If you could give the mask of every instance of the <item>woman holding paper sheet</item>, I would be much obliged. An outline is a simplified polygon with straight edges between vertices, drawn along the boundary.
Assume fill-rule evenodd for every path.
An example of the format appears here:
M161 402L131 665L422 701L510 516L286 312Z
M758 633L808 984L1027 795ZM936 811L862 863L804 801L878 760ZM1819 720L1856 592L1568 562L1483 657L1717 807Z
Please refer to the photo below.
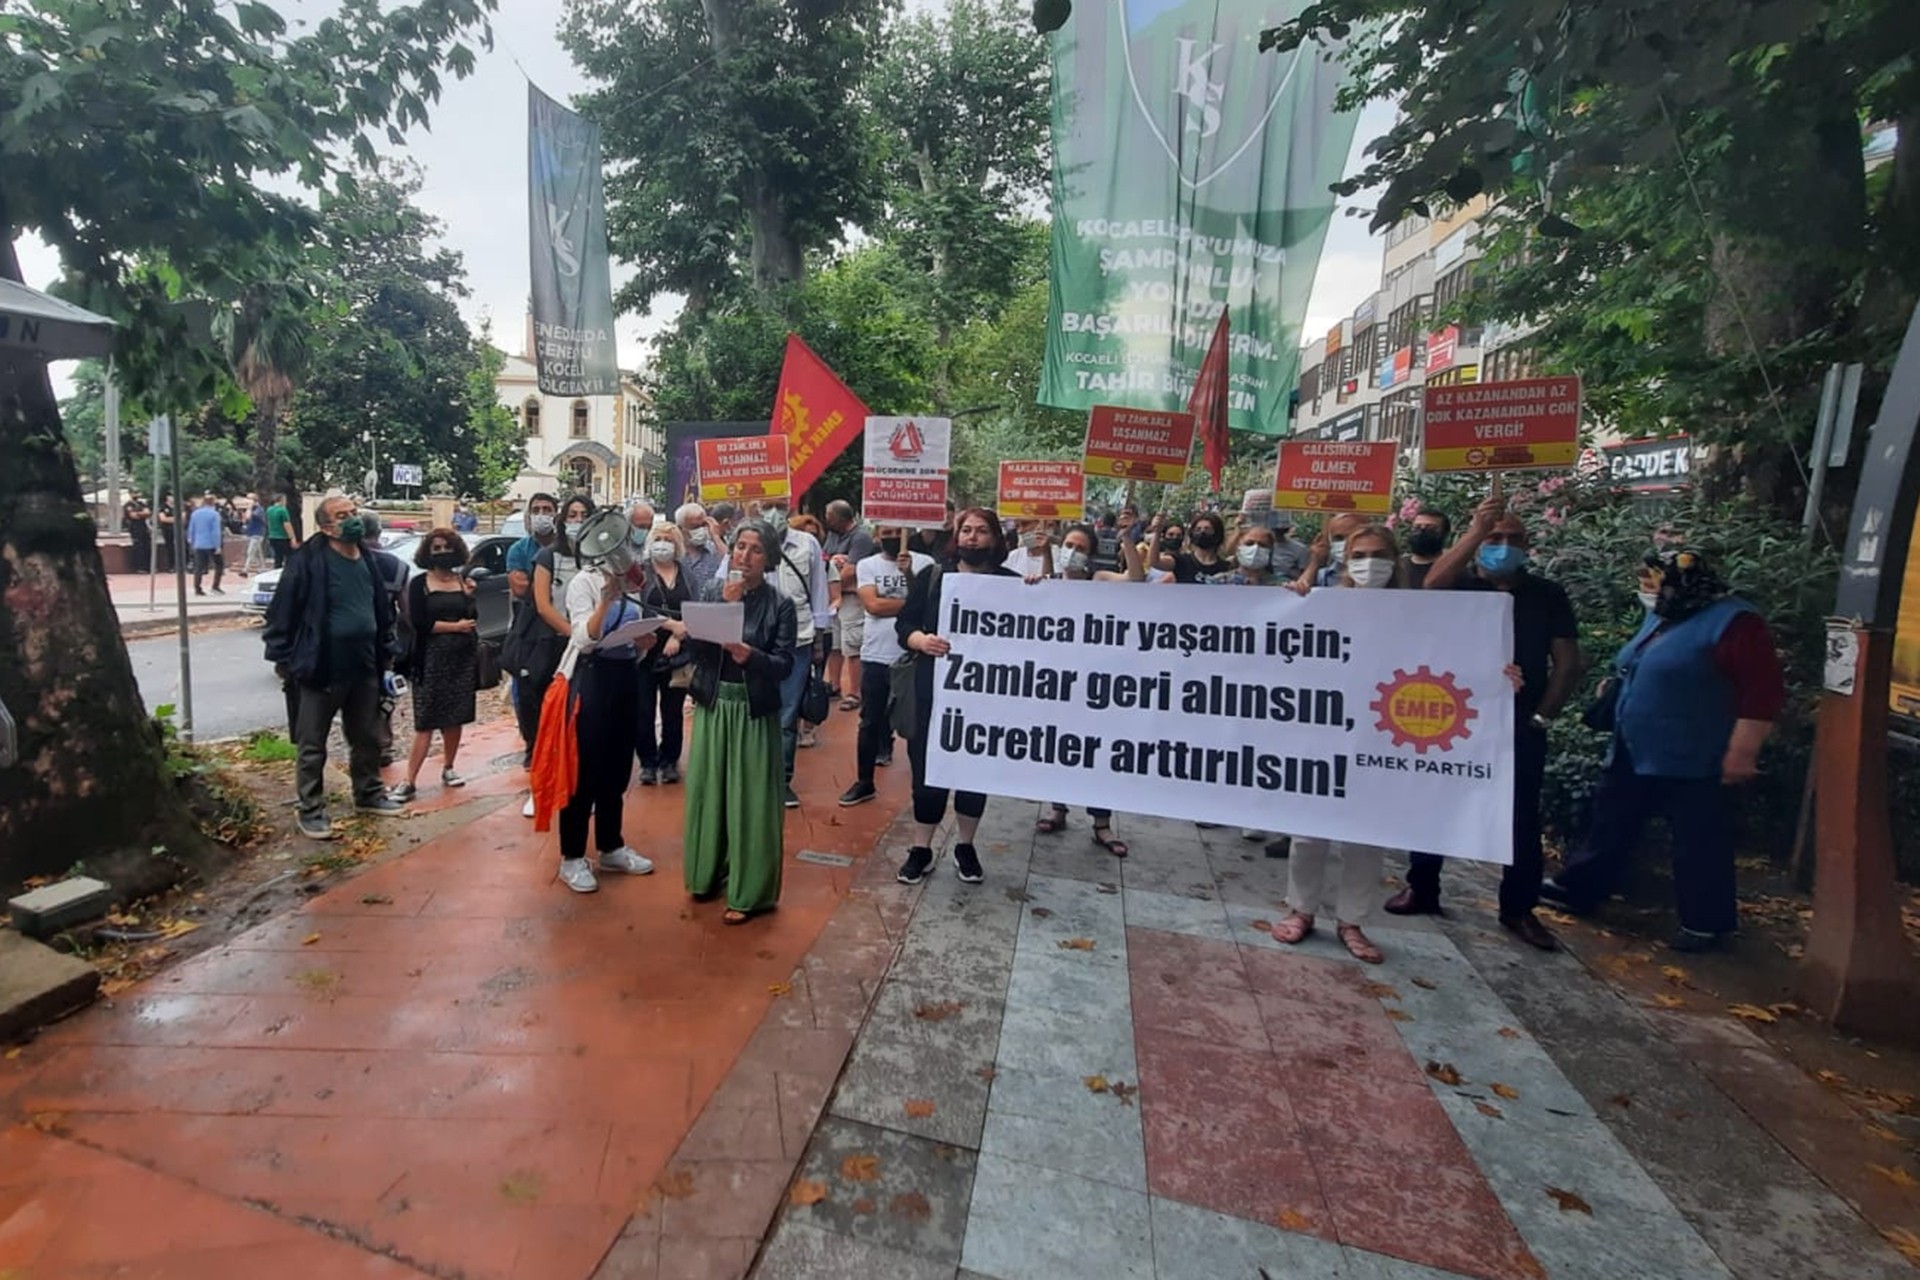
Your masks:
M1095 546L1095 532L1084 523L1068 526L1062 538L1057 573L1063 579L1108 582L1145 582L1146 573L1140 545L1125 536L1120 543L1124 572L1091 569L1091 562ZM1089 807L1087 811L1092 824L1092 838L1094 843L1116 858L1126 858L1130 851L1127 843L1116 838L1112 828L1112 810ZM1045 835L1064 831L1068 825L1068 805L1054 802L1049 813L1035 823L1035 832Z
M798 660L795 603L768 580L769 562L779 555L780 539L765 522L747 521L736 530L725 580L706 585L706 599L743 605L742 641L735 643L689 642L694 656L690 693L695 703L695 723L687 779L684 857L685 886L697 901L725 890L727 906L722 922L735 926L777 906L782 875L784 769L780 734L781 686Z
M896 632L905 650L917 656L914 667L913 730L908 743L912 769L915 842L895 879L904 884L918 884L928 876L934 862L933 834L946 813L949 791L926 784L926 758L931 725L935 660L950 652L950 643L938 633L940 582L943 572L975 573L1013 577L1020 576L1003 566L1008 553L1002 528L994 513L978 507L962 511L955 519L951 562L928 567L915 575L904 606L895 618ZM953 848L956 873L964 883L980 883L985 876L973 842L986 802L985 794L961 791L952 794L959 838Z

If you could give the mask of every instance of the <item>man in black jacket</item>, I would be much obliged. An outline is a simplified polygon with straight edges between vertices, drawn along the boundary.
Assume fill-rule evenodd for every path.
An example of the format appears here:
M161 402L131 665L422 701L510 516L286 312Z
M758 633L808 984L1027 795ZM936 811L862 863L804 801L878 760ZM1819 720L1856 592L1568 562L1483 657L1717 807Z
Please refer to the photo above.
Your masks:
M330 839L334 835L327 813L324 775L328 736L337 713L348 743L354 804L358 811L386 815L402 812L405 806L389 798L381 784L377 730L382 675L390 660L396 610L364 546L365 528L351 497L335 496L322 500L315 519L321 534L289 556L267 615L263 636L266 656L282 679L297 685L295 739L298 750L296 771L300 831L312 839Z

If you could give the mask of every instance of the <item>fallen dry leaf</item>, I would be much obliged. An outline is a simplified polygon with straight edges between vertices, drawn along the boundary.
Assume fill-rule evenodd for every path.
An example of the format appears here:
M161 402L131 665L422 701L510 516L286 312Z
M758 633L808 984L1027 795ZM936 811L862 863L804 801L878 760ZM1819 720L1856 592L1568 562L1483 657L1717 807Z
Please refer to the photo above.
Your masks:
M914 1011L914 1016L918 1019L931 1022L941 1022L953 1016L966 1007L963 1001L948 1000L919 1005Z
M1868 1124L1865 1129L1869 1135L1882 1140L1898 1143L1903 1141L1902 1137L1892 1130L1878 1124ZM15 1050L10 1056L17 1054L19 1050Z
M768 985L768 991L777 998L789 996L792 990L792 984L788 982L777 982Z
M1882 1231L1885 1238L1904 1256L1911 1262L1920 1265L1920 1236L1910 1229L1902 1227L1896 1227Z
M1085 1087L1091 1092L1096 1094L1107 1093L1110 1088L1109 1081L1102 1075L1091 1075L1084 1078Z
M1462 1078L1458 1070L1451 1064L1429 1060L1425 1065L1424 1070L1430 1077L1450 1086L1459 1086L1462 1082Z
M1821 1083L1836 1087L1843 1086L1846 1082L1846 1077L1837 1072L1829 1070L1820 1070L1813 1073L1816 1079Z
M1521 1032L1514 1028L1509 1026L1503 1026L1498 1028L1496 1034L1502 1038L1513 1040L1517 1040L1521 1038Z
M1111 1083L1109 1091L1120 1101L1123 1106L1132 1107L1132 1098L1138 1094L1139 1090L1137 1085L1129 1085L1122 1081L1115 1081Z
M1686 1003L1682 997L1663 993L1652 995L1651 1000L1656 1007L1669 1010L1684 1008Z
M1385 1012L1389 1020L1405 1023L1414 1021L1413 1017L1402 1010L1389 1008Z
M1688 985L1690 976L1686 970L1678 966L1672 965L1667 965L1661 967L1661 975L1669 983L1675 985Z
M828 1189L825 1183L820 1181L801 1179L793 1182L789 1195L789 1202L796 1206L804 1207L819 1203L827 1198Z
M1543 908L1538 908L1536 914L1552 923L1563 926L1571 926L1577 923L1576 918L1565 913Z
M1727 1011L1736 1017L1745 1020L1765 1024L1772 1024L1778 1021L1777 1015L1767 1008L1745 1003L1728 1005Z
M1504 1114L1497 1106L1477 1100L1474 1105L1479 1113L1490 1118L1503 1118Z
M1065 949L1081 951L1091 951L1095 949L1096 945L1095 941L1089 938L1072 938L1059 941L1056 945L1061 949Z
M363 905L385 905L390 904L394 901L390 896L381 894L366 894L360 900Z
M1273 928L1272 922L1263 919L1257 919L1249 923L1249 927L1254 930L1266 934L1271 935Z
M1904 1166L1889 1166L1869 1163L1867 1169L1897 1186L1905 1188L1914 1188L1920 1184Z
M911 1118L926 1118L932 1116L935 1111L935 1104L932 1100L924 1099L909 1099L904 1104L905 1114Z
M14 1060L19 1058L22 1054L23 1050L19 1047L15 1047L7 1050L4 1055L5 1060Z
M1052 910L1043 906L1031 908L1031 915L1037 919L1049 919L1053 914Z
M878 1156L868 1154L846 1156L842 1161L840 1167L840 1175L845 1180L859 1182L870 1182L877 1179L878 1171Z
M984 1081L991 1082L997 1077L997 1070L995 1066L989 1064L980 1067L975 1070L975 1074Z
M923 1221L931 1217L931 1206L926 1196L917 1190L896 1194L889 1203L888 1210L891 1214L912 1220Z
M1284 1230L1296 1232L1311 1232L1312 1222L1308 1217L1290 1208L1282 1208L1276 1216L1276 1224Z
M853 1201L852 1210L857 1215L873 1214L877 1209L876 1203L872 1198L862 1197Z
M669 1199L684 1199L690 1197L694 1190L694 1174L690 1171L685 1169L661 1175L654 1184L654 1189L662 1196Z
M1491 1091L1498 1096L1507 1101L1516 1101L1520 1095L1517 1090L1503 1083L1495 1082L1490 1085Z
M1437 984L1430 980L1419 976L1414 976L1411 980L1413 984L1423 989L1432 990L1437 990Z
M1397 989L1388 984L1375 981L1367 981L1362 984L1362 992L1370 998L1400 1000L1401 996Z
M1555 1187L1549 1187L1545 1190L1563 1212L1579 1212L1591 1217L1594 1213L1591 1207L1580 1195Z
M1788 1016L1797 1015L1800 1011L1799 1005L1791 1002L1780 1002L1767 1005L1769 1010L1779 1016Z
M538 1200L543 1189L543 1181L537 1173L525 1171L512 1174L502 1180L499 1189L501 1197L512 1203L532 1203Z
M1631 1095L1624 1093L1620 1093L1611 1096L1607 1101L1612 1105L1625 1109L1632 1107L1632 1099Z
M316 931L309 934L304 937L301 942L301 946L310 946L321 940L322 934Z

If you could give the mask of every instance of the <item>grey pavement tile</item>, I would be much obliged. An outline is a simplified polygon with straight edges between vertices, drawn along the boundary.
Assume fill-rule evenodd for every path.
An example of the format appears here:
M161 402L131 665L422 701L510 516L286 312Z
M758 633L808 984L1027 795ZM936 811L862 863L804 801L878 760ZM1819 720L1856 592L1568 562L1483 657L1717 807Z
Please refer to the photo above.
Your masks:
M1119 936L1124 934L1125 921L1122 895L1100 892L1098 883L1035 873L1029 875L1025 888L1028 898L1020 926L1023 935L1030 930L1056 936L1086 934ZM1047 915L1035 915L1035 907L1046 909Z
M1633 1215L1662 1216L1684 1223L1668 1197L1625 1150L1602 1121L1591 1115L1564 1116L1524 1109L1505 1099L1477 1100L1458 1095L1439 1099L1472 1156L1503 1203L1532 1196L1548 1185L1573 1192L1593 1206L1597 1216L1621 1218ZM1501 1114L1491 1117L1479 1109L1489 1105Z
M1036 955L1015 966L1007 983L1004 1002L1008 1007L1030 1004L1101 1018L1131 1018L1131 998L1127 972L1124 966L1056 963L1055 958Z
M1132 1081L1138 1078L1131 1016L1095 1016L1034 1005L1010 1005L1001 1027L996 1066L1029 1071L1035 1074L1079 1078L1097 1074Z
M999 999L1004 995L1007 979L1014 960L1014 947L1002 940L910 930L889 974L889 980L909 983L948 999Z
M882 985L861 1035L875 1035L925 1047L950 1056L991 1061L1005 1007L1001 999L955 996L944 990L894 977Z
M994 1077L980 1149L983 1154L992 1154L1145 1192L1146 1188L1145 1147L1137 1102L1122 1102L1117 1094L1090 1092L1083 1077L1047 1076L1003 1066Z
M1261 1277L1324 1280L1377 1280L1372 1270L1359 1270L1338 1243L1312 1235L1288 1231L1156 1196L1150 1199L1154 1261L1158 1280L1257 1280Z
M894 1249L873 1241L829 1231L788 1219L783 1222L769 1241L753 1274L756 1280L844 1280L848 1277L885 1277L889 1280L955 1280L954 1265Z
M796 1177L825 1187L826 1196L810 1206L788 1203L784 1223L848 1237L954 1268L958 1266L975 1174L975 1154L958 1147L868 1125L831 1118L820 1124Z
M1469 1280L1457 1273L1443 1270L1345 1245L1343 1249L1345 1271L1342 1275L1351 1275L1352 1280Z
M1631 1106L1598 1106L1601 1118L1736 1277L1747 1280L1826 1276L1860 1280L1912 1280L1913 1269L1863 1220L1697 1071L1683 1047L1662 1036L1638 1008L1577 966L1570 973L1557 967L1546 976L1507 962L1508 948L1490 934L1449 925L1449 935L1576 1087L1590 1100L1629 1097Z
M863 1034L856 1043L827 1110L832 1117L864 1123L970 1149L978 1149L987 1111L990 1069L994 1063L993 1044L986 1042L983 1051L964 1057L920 1043L914 1043L879 1034ZM933 1104L931 1112L919 1116L909 1111L908 1103Z
M979 1157L961 1262L964 1267L1005 1280L1153 1280L1154 1270L1148 1199L1143 1193L984 1153Z
M1077 840L1070 833L1054 836L1038 836L1029 863L1029 874L1045 875L1089 883L1109 879L1114 873L1114 859L1093 845L1083 832Z
M1127 927L1152 929L1221 941L1232 941L1232 934L1226 910L1220 902L1136 889L1129 886L1122 897Z

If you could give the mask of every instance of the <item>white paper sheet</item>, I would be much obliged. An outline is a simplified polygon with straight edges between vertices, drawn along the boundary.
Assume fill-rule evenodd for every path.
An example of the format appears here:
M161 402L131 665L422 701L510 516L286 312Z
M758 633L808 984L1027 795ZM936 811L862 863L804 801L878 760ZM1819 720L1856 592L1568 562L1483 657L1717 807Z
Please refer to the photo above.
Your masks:
M596 647L604 649L618 647L629 644L659 629L665 619L659 616L650 616L638 619L602 636Z
M688 639L726 644L743 642L744 604L740 602L722 602L716 603L688 602L682 606L682 620L686 626Z

